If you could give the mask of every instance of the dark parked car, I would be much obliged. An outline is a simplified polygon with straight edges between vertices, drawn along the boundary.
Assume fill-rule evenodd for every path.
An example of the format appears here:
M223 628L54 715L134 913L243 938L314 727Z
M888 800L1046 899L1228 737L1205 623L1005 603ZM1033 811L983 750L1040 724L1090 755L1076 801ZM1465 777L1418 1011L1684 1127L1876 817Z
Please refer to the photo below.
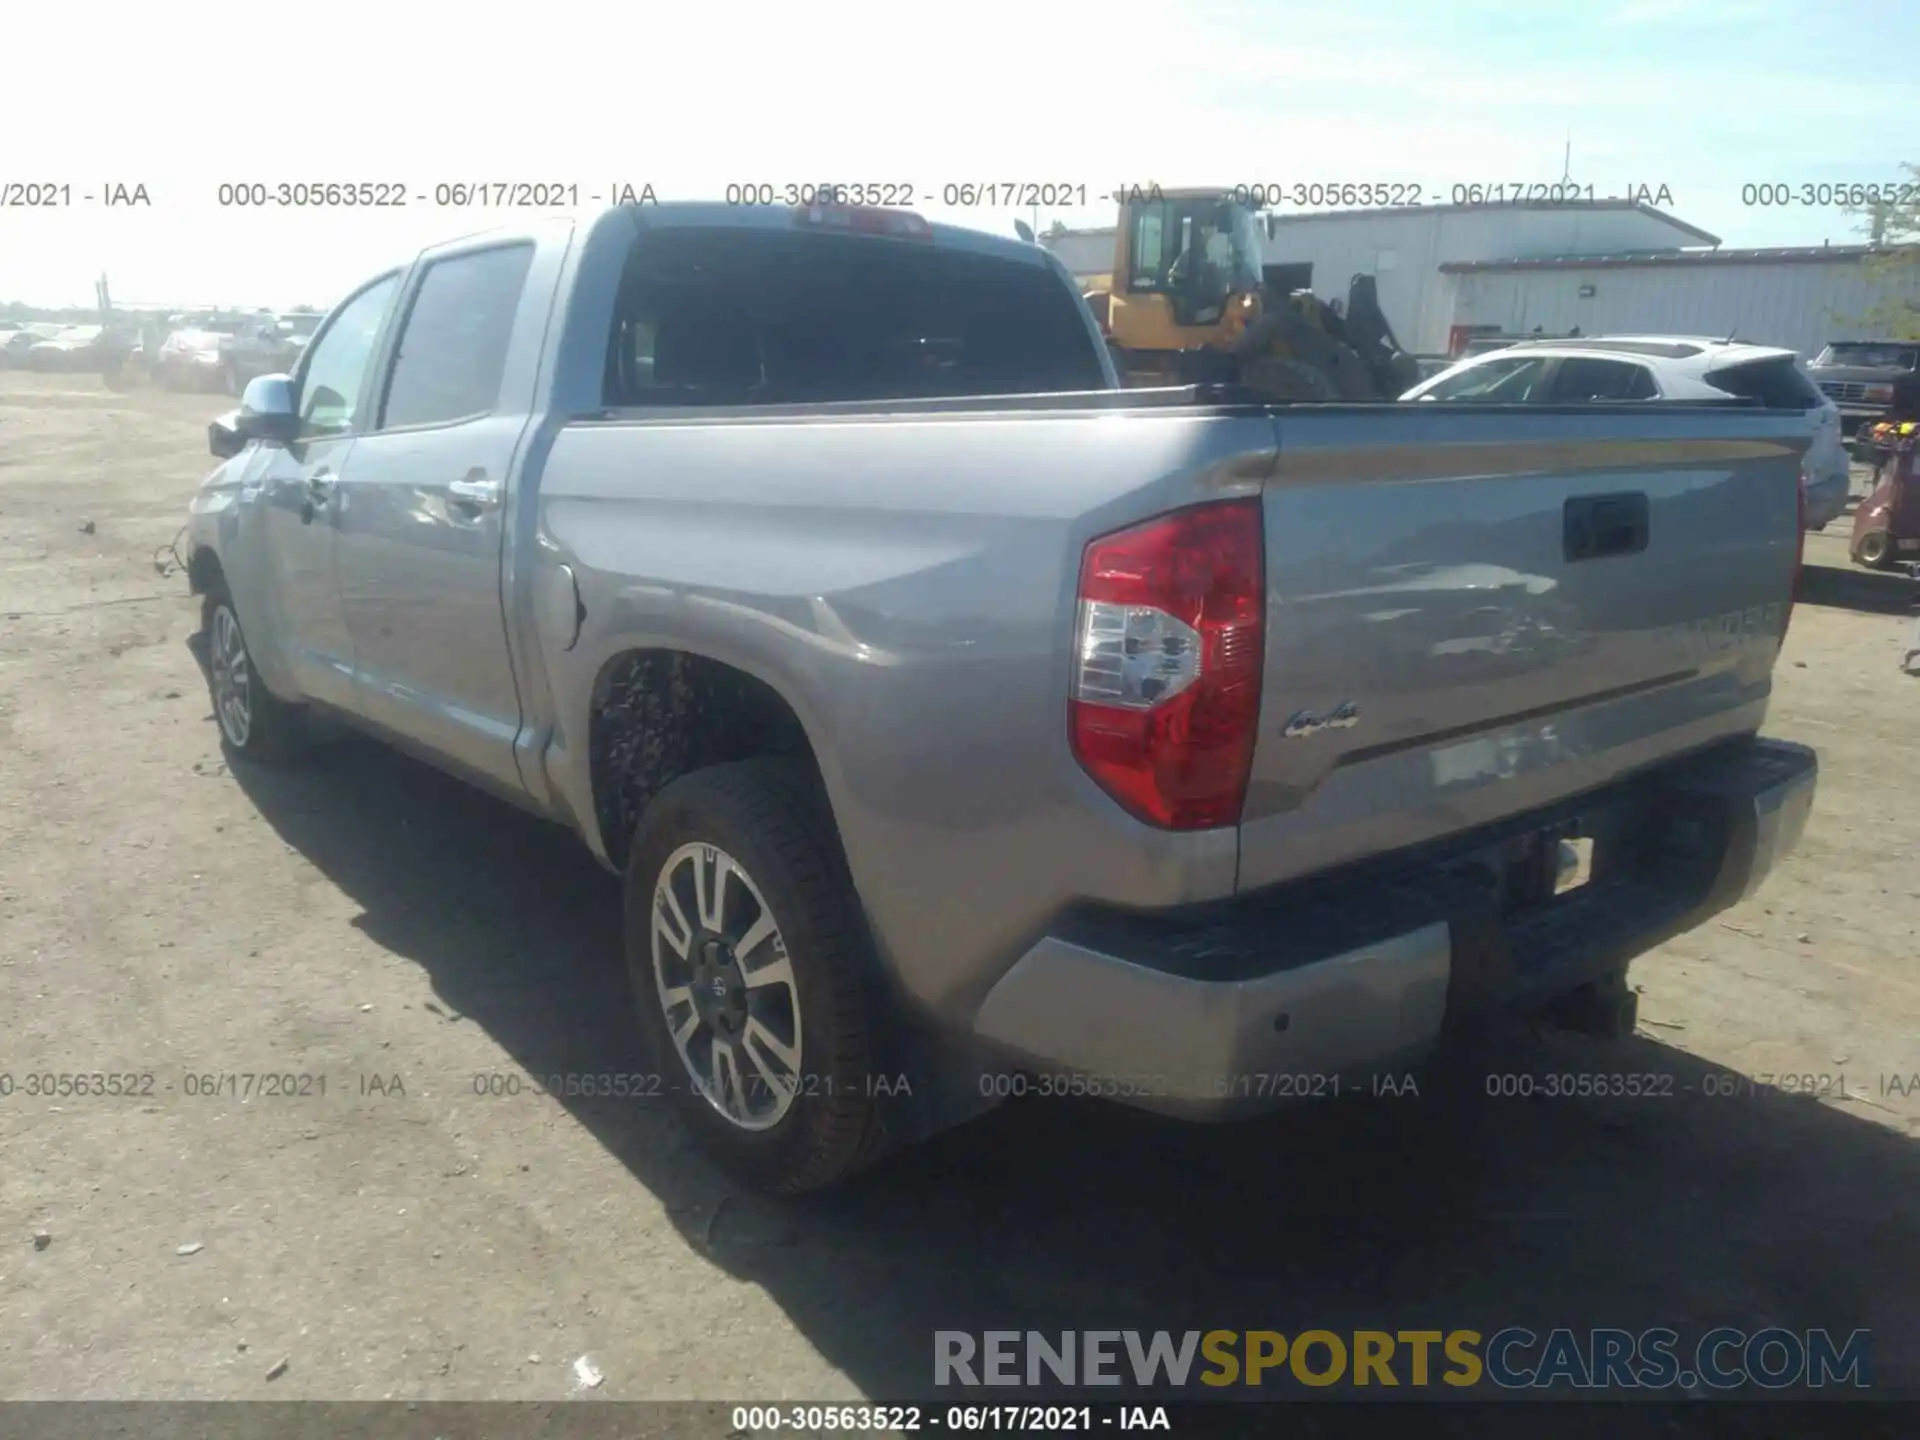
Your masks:
M290 367L297 354L288 354L275 319L266 315L236 316L205 315L188 317L185 324L173 330L159 348L156 369L159 380L167 389L208 390L237 396L251 379Z
M1878 418L1892 401L1894 381L1920 370L1920 341L1851 341L1829 343L1808 367L1809 377L1839 406L1845 431L1851 435L1863 420Z

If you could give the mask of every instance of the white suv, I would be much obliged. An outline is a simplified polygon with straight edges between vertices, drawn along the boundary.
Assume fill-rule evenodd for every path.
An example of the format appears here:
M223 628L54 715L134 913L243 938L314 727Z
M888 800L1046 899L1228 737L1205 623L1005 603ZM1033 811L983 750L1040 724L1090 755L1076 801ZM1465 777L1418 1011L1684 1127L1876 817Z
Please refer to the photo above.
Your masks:
M1820 529L1842 514L1851 486L1839 408L1812 383L1795 351L1698 337L1620 336L1522 342L1465 359L1402 394L1402 401L1567 404L1601 401L1674 401L1752 399L1769 408L1817 412L1817 432L1803 474L1809 529Z

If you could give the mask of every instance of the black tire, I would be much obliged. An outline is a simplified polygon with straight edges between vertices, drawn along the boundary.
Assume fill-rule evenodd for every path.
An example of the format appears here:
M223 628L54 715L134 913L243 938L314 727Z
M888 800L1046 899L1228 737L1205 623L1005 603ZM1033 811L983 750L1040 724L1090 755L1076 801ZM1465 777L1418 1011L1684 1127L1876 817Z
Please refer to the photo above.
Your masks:
M757 759L700 769L671 783L649 804L636 831L625 874L625 951L642 1028L654 1067L688 1129L713 1160L747 1186L772 1194L794 1194L827 1188L865 1167L881 1152L884 1134L875 1079L874 970L862 917L819 780L803 761ZM724 1113L696 1083L695 1046L706 1033L710 1075L718 1072L713 1039L741 1033L734 1022L694 1019L694 1000L677 1002L675 1022L687 1035L685 1054L673 1037L663 993L694 972L662 941L662 971L656 975L654 915L670 912L656 897L662 884L675 888L700 853L716 874L723 855L747 875L746 915L757 916L761 899L777 930L746 953L757 960L751 968L733 960L730 940L717 951L736 977L763 969L762 951L776 959L784 946L792 987L779 997L799 1023L778 1037L798 1053L785 1110L752 1130ZM690 955L728 932L729 914L718 914L719 930L701 927L697 910L682 933ZM773 1085L755 1077L753 1098L773 1109L781 1103ZM731 881L719 908L737 915L742 887ZM685 989L720 1007L701 980L690 978ZM712 966L716 950L704 949L705 964ZM752 1058L742 1035L738 1049ZM733 1098L748 1103L736 1084Z
M1242 362L1242 384L1276 401L1325 403L1339 401L1340 395L1330 378L1318 368L1299 360L1257 356Z
M224 750L232 757L269 764L289 763L305 756L313 746L303 709L281 700L269 691L248 650L236 608L223 583L216 583L203 598L201 652L214 716ZM240 725L224 702L222 667L230 662L222 655L222 611L231 622L244 664L245 723Z
M1854 549L1854 559L1859 563L1872 569L1887 569L1893 553L1893 547L1890 534L1887 530L1873 530L1863 536Z

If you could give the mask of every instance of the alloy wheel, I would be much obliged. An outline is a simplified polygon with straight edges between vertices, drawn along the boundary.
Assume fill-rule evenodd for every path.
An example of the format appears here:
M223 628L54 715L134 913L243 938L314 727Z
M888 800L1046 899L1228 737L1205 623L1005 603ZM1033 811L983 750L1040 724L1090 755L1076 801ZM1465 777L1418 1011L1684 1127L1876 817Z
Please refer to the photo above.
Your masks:
M209 657L216 716L224 737L235 749L244 749L251 735L252 712L251 667L237 619L229 607L223 604L215 610Z
M665 860L655 884L649 938L657 996L676 1050L695 1089L730 1123L749 1132L770 1129L786 1116L801 1085L803 1029L799 997L784 937L759 887L736 858L712 844L692 843L680 846Z

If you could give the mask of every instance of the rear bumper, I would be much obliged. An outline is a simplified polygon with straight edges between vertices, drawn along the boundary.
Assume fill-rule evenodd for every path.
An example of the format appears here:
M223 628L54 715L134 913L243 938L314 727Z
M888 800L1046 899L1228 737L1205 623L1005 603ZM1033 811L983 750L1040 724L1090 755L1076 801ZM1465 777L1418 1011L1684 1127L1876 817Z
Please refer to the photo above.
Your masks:
M974 1024L978 1039L1025 1068L1086 1077L1085 1091L1191 1119L1222 1118L1358 1085L1428 1052L1447 1029L1500 1009L1525 1011L1623 968L1635 957L1747 896L1800 839L1817 785L1817 758L1806 746L1751 739L1707 752L1603 791L1410 853L1207 906L1150 915L1104 912L1073 915L1028 951L990 992ZM1594 841L1589 883L1526 909L1512 910L1488 862L1524 836L1569 829Z

